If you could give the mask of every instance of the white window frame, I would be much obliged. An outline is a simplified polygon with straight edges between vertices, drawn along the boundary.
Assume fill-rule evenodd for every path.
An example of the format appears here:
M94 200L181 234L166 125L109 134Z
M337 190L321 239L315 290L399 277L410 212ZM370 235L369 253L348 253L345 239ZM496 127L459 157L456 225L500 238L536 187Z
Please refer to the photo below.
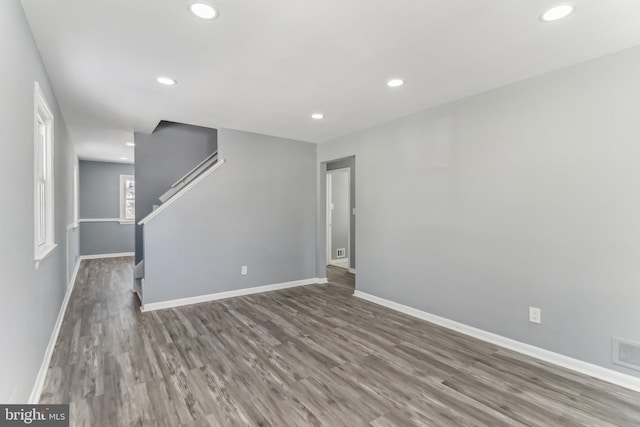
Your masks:
M125 187L125 180L133 180L135 184L135 175L120 175L120 215L119 222L122 224L132 224L135 222L135 218L131 219L127 219L125 215L126 208Z
M54 164L54 116L37 81L34 86L34 259L38 263L46 258L56 248L55 237L55 229Z

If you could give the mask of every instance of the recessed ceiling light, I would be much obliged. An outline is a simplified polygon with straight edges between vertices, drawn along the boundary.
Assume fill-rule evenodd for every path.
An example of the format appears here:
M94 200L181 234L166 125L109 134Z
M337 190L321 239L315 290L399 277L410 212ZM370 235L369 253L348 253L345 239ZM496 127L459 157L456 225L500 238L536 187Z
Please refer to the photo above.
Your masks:
M134 147L135 145L136 144L132 142L128 142L124 144L127 146Z
M575 11L575 6L568 4L563 5L559 5L550 9L543 14L540 19L545 22L553 22L561 19L566 17Z
M405 82L401 79L392 79L387 82L387 86L392 87L398 87L403 85L404 83Z
M177 84L177 81L173 79L166 77L158 77L157 80L158 83L165 85L169 85L169 86Z
M219 15L218 11L211 5L207 3L203 2L198 2L191 4L190 9L193 14L200 18L210 20L217 18Z
M121 160L127 160L127 157L120 157Z
M316 120L320 120L324 118L324 115L320 113L315 113L311 115L312 118Z

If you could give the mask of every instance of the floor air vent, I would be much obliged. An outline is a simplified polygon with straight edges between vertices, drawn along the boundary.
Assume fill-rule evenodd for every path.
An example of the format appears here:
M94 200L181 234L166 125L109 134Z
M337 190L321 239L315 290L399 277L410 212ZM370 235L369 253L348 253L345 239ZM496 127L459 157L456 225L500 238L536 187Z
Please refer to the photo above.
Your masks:
M613 340L613 353L612 355L613 363L616 364L640 371L640 344L614 337Z

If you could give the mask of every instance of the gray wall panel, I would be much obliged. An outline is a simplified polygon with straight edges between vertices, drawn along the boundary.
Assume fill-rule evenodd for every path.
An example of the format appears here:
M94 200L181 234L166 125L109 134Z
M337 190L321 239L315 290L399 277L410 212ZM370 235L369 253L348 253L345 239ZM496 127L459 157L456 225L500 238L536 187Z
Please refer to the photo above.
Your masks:
M120 188L120 175L135 175L134 165L104 162L80 160L79 166L80 218L118 218L120 214L119 210Z
M136 224L153 210L153 205L160 205L158 198L165 193L175 182L217 149L217 130L213 129L170 122L162 122L152 134L135 133L136 183ZM142 226L136 226L136 263L143 258Z
M219 130L219 155L227 162L167 209L145 225L145 275L144 302L149 303L311 278L315 277L316 187L315 165L316 159L316 145L232 130ZM248 265L248 276L240 275L242 265Z
M67 231L67 241L69 246L68 253L68 280L70 280L76 266L79 261L80 251L80 226L78 225L77 227L71 228Z
M318 150L319 162L355 155L358 163L357 174L358 260L357 289L542 348L636 376L638 372L611 364L611 337L616 336L640 343L640 268L640 122L638 118L640 91L640 48L635 48L482 94L320 144ZM528 306L542 308L542 325L528 322Z
M117 222L86 222L80 224L80 255L91 255L121 253L133 253L135 249L135 245L134 238L135 228L134 224L121 224Z
M7 203L1 214L0 241L0 333L4 344L0 349L0 402L26 402L29 398L67 288L66 227L73 222L73 166L76 156L61 113L36 46L18 0L0 1L0 51L6 61L0 69L0 78L3 84L0 100L0 142L5 152L0 158L0 179L9 185ZM34 81L38 81L55 118L54 129L55 241L58 245L49 256L36 267L34 257ZM75 253L71 253L69 258L75 258Z
M81 160L79 166L79 177L80 219L98 219L119 218L120 190L120 175L134 175L134 165ZM84 222L80 224L79 247L81 255L91 255L134 252L135 246L135 230L133 224L121 224L117 222Z

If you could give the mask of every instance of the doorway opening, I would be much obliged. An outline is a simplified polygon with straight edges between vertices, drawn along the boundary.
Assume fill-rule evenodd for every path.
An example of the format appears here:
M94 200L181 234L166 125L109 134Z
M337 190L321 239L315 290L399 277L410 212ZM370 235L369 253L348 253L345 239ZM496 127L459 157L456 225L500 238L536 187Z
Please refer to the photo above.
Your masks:
M343 268L348 271L350 267L351 213L351 169L348 167L332 170L328 170L326 177L327 200L326 207L327 253L326 257L327 261L327 265L331 265Z
M355 289L357 280L356 273L356 186L356 156L350 156L321 163L321 205L323 209L324 218L323 222L326 248L324 252L324 265L329 283L339 285L347 291L352 293ZM321 252L317 255L322 256Z

